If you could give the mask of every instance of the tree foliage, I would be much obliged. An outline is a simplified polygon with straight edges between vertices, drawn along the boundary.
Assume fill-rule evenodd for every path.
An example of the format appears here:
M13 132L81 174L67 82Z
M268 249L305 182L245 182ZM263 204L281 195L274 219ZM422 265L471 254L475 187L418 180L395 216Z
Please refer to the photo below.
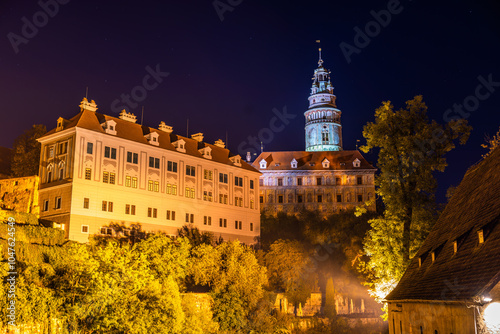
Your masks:
M15 139L13 149L13 154L11 166L11 170L12 176L17 177L29 176L34 175L38 175L39 169L40 156L41 144L36 139L42 137L46 132L46 127L43 125L33 125L31 129L25 131L25 132Z
M402 224L402 248L403 258L406 263L412 255L411 250L412 230L419 230L425 234L434 220L435 206L435 194L436 183L434 172L443 171L447 165L444 155L455 147L454 140L458 138L461 145L467 141L471 129L464 119L453 120L444 126L428 119L427 108L421 96L415 96L413 100L406 101L406 107L395 111L390 101L385 102L375 111L375 122L365 125L363 135L368 143L360 149L366 152L375 149L379 149L378 160L378 166L381 174L376 178L377 194L382 197L386 209L385 214L388 219Z

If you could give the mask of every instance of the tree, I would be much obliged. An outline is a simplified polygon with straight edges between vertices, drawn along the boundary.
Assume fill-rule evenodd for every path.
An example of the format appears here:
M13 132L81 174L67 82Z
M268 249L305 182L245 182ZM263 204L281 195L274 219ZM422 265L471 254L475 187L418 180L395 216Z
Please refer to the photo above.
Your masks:
M14 143L11 170L12 176L17 177L29 176L34 175L38 175L39 168L41 144L35 140L46 134L46 127L43 125L33 125L32 128L26 131L21 135L15 139Z
M192 273L197 284L210 285L210 293L214 300L213 310L214 318L219 324L221 331L240 331L251 326L249 319L250 312L256 308L264 293L264 286L267 282L266 275L266 269L258 264L254 251L250 247L243 245L237 241L232 242L225 242L215 247L205 244L200 245L192 251L193 257Z
M443 171L447 165L444 155L455 147L454 140L458 138L461 144L465 144L469 136L471 128L464 119L456 119L443 126L434 121L429 121L427 114L427 107L423 101L422 96L415 96L412 100L406 101L406 107L396 111L390 101L385 102L375 111L375 122L365 125L363 135L368 143L360 149L366 153L375 148L379 148L378 165L381 174L376 178L377 194L381 196L386 208L385 213L388 222L401 224L403 262L407 263L411 257L411 240L422 240L423 236L416 233L412 236L412 231L426 234L435 218L435 195L436 181L433 174L436 171Z
M333 283L333 279L330 277L327 281L325 292L325 301L324 312L325 316L329 318L329 319L333 319L337 316L336 304L335 299L336 301L336 292Z
M491 152L499 146L500 146L500 127L496 134L492 137L488 136L485 137L486 144L481 144L481 147L488 149L488 152L481 157L485 158L491 154Z
M311 253L299 241L283 240L278 240L271 245L269 252L265 255L265 260L268 270L270 284L273 289L284 291L289 301L297 308L300 304L304 304L317 284L316 263L312 260Z

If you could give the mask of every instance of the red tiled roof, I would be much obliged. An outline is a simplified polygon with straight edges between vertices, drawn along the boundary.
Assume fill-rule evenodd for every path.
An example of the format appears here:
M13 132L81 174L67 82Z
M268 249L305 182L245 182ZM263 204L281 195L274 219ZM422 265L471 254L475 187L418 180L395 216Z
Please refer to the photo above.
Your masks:
M152 132L157 132L158 136L159 147L171 151L177 151L172 143L178 140L183 139L185 143L186 154L193 156L202 158L202 154L198 150L204 147L210 147L213 161L233 166L235 164L228 159L233 156L228 149L217 146L178 135L174 133L169 133L143 125L133 123L129 121L87 110L83 110L69 120L65 121L63 130L75 127L86 129L106 134L101 124L109 120L116 121L116 135L109 135L116 137L141 143L148 145L148 139L144 136ZM241 168L249 171L258 172L254 167L247 163L241 158ZM53 129L48 132L41 138L54 134L57 129Z
M263 158L267 163L265 170L296 170L300 171L309 170L353 170L366 169L377 170L356 150L350 151L325 151L319 152L295 151L263 152L257 157L253 163L253 166L258 169L260 168L260 162ZM322 163L325 158L330 162L330 168L323 168ZM354 167L353 163L356 158L360 160L360 167ZM297 168L292 168L291 163L294 158L297 162Z
M500 149L497 148L491 155L478 164L469 169L433 228L407 269L397 287L385 298L390 301L395 300L470 300L476 296L480 296L489 292L500 281ZM483 228L485 240L483 244L479 244L477 231ZM458 244L458 253L454 253L453 244L456 240ZM436 254L436 260L432 263L431 254L433 250ZM422 265L419 269L418 258L422 258Z

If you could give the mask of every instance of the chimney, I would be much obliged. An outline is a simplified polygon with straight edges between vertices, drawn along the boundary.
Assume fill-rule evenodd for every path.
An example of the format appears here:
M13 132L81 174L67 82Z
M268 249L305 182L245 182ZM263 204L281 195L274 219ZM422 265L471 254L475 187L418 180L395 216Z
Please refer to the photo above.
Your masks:
M195 133L197 134L193 134L192 133L191 138L199 142L202 142L204 137L203 134L204 133Z
M165 132L170 133L173 131L173 127L166 125L162 120L159 125L158 129Z
M217 139L219 140L215 141L214 145L221 148L225 148L225 144L224 141L220 140L222 139Z
M120 119L128 121L132 123L136 123L136 117L133 113L129 113L124 109L120 112L119 117Z

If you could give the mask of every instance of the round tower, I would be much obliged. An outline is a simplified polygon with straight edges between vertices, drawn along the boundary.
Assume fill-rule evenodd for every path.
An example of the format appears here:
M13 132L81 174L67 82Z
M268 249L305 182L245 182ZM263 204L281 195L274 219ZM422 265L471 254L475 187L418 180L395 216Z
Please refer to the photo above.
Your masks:
M323 61L321 58L321 48L319 48L319 56L318 67L314 72L313 82L309 99L309 109L304 113L306 122L305 124L306 146L306 151L338 151L342 150L341 112L337 107L335 102L336 97L333 93L333 87L330 81L330 72L323 67Z

